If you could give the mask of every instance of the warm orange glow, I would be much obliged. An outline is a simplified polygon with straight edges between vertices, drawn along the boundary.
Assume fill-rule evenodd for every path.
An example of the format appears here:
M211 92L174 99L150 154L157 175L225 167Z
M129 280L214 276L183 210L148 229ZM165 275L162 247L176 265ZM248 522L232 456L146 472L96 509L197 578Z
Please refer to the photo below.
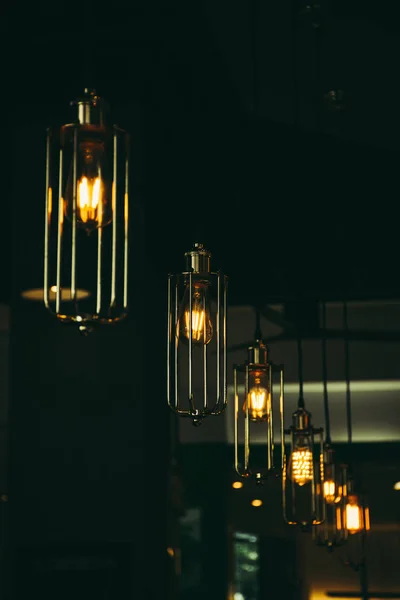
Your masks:
M126 228L128 226L129 216L129 198L127 193L125 193L124 198L124 214L125 224ZM113 191L115 187L114 183L113 182Z
M267 389L256 384L249 391L248 395L249 417L252 421L263 421L267 419L269 415L270 411L270 394ZM246 411L246 404L244 407L244 411Z
M397 491L400 491L400 481L396 482L393 486L393 489Z
M362 530L366 531L370 531L371 526L370 523L370 513L368 507L364 507L359 505L357 496L353 495L350 497L349 495L349 501L346 506L345 517L346 520L345 525L350 535L351 534L355 534L361 532Z
M370 514L369 509L370 508L366 507L364 509L364 523L365 529L366 531L370 531L371 527L370 522Z
M291 457L291 476L293 481L300 486L302 486L312 481L313 477L313 456L311 450L304 448L293 451Z
M48 222L49 224L51 220L52 210L52 189L50 186L48 189L48 212L47 214Z
M326 502L330 504L336 502L336 486L334 481L332 480L325 480L323 486L323 491L324 497Z
M341 509L340 507L336 507L336 527L339 532L342 528L342 516Z
M266 410L268 405L267 401L268 397L268 393L266 389L258 387L253 387L249 392L248 396L249 410L256 416L262 416Z
M200 342L204 335L205 311L201 310L192 310L192 340L196 342ZM185 315L185 329L188 331L187 336L189 340L190 318L190 312L186 310Z
M241 489L243 487L243 483L239 481L236 481L232 483L232 487L235 489Z
M311 588L309 596L309 600L329 600L330 596L322 590L318 589L315 589ZM355 597L350 597L346 596L346 592L344 590L341 597L340 595L341 600L353 600L351 599ZM331 587L336 589L338 587L337 584L337 580L333 579L334 580L329 582Z
M268 420L271 409L271 395L269 390L268 377L267 373L259 370L253 370L249 372L249 389L247 397L243 405L243 412L247 417L247 404L249 419L254 422L262 422Z
M262 500L258 499L254 499L253 501L252 499L251 505L254 507L261 507L263 503Z
M21 292L21 296L26 300L43 302L44 298L44 288L32 288L34 289L25 290ZM72 301L71 290L68 288L61 288L60 293L61 300L64 302L68 302ZM76 300L81 300L90 297L91 293L87 290L81 289L76 289ZM52 285L49 289L49 297L50 301L55 301L56 296L57 292L57 285Z
M355 533L361 530L361 526L360 511L360 507L356 505L346 504L346 522L349 533Z
M175 553L174 549L171 547L167 547L167 552L169 556L174 557Z
M188 342L191 331L192 343L196 345L207 345L211 340L213 336L213 328L211 314L209 297L207 284L202 282L195 282L191 290L188 284L181 304L179 320L177 326L177 334L183 341ZM190 295L192 296L190 303Z
M344 484L343 486L341 485L338 486L338 489L337 494L335 499L335 503L339 503L343 496L347 496L347 486Z
M101 179L98 177L90 179L84 176L78 181L77 192L77 207L79 215L79 219L84 223L91 221L96 221L101 222L101 211L103 199L103 185Z
M370 518L369 511L368 507L364 507L359 504L359 500L357 494L352 494L348 496L348 502L345 510L346 528L350 534L354 534L359 532L363 529L369 532L370 528Z

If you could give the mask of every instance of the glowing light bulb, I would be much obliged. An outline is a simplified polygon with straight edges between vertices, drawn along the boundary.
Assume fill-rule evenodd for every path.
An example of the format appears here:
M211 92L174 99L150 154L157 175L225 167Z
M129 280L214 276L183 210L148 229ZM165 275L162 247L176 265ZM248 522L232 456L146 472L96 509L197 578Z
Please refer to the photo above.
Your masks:
M347 504L346 509L346 518L347 528L350 533L355 533L360 531L361 527L360 520L359 507Z
M292 481L300 486L307 484L313 480L313 454L311 450L309 437L302 435L300 436L296 436L294 446L290 460L291 464L289 465Z
M235 489L241 489L243 487L243 483L239 481L236 481L232 483L232 487Z
M243 408L244 415L247 415L247 403L248 405L248 409L249 419L254 422L261 422L266 421L270 418L271 402L271 394L269 389L268 374L261 371L251 371L249 374L249 390L247 398L244 403Z
M252 499L251 505L254 507L261 507L263 503L261 499L254 499L253 501Z
M363 510L362 506L360 506L357 494L352 494L348 496L348 501L345 508L346 527L349 533L352 534L358 533L363 527ZM369 529L369 517L368 520L368 525L367 529Z
M76 218L77 226L84 229L89 233L98 228L103 227L112 221L112 186L107 174L106 163L103 143L99 141L82 141L79 145L77 164L76 199ZM65 214L71 221L73 218L73 164L71 166L65 193Z
M181 304L177 326L177 335L183 342L188 343L191 331L193 345L205 345L210 342L213 336L213 330L211 310L207 282L194 282L191 290L189 284L186 288ZM191 294L192 309L190 315L190 296Z
M336 486L335 481L334 481L330 479L324 481L323 486L323 493L325 500L328 504L332 504L338 501L336 497Z
M103 193L103 185L101 179L97 177L90 180L86 177L82 177L78 182L77 197L77 203L80 219L84 224L97 221L97 214L101 207L102 206L101 199Z

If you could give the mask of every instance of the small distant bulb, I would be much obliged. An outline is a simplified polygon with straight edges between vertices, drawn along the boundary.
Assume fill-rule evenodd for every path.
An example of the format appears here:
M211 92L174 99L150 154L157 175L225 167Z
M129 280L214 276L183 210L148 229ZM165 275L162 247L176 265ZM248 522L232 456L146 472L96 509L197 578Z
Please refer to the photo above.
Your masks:
M236 481L232 483L232 487L235 489L241 489L243 487L243 483L239 481Z
M334 481L332 480L326 480L323 484L323 491L325 500L328 504L332 504L336 502L336 486Z
M394 484L393 489L397 491L400 491L400 481L399 481L395 483Z
M261 507L263 503L262 500L258 499L254 499L253 501L252 499L251 505L254 507Z

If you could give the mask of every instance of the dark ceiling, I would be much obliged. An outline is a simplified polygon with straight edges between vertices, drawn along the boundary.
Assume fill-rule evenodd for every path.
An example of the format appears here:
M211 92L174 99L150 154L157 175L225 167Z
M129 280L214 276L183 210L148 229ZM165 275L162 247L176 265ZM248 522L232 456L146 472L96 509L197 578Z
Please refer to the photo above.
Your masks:
M317 30L304 2L298 0L294 20L292 1L273 3L251 2L158 0L85 4L75 1L27 4L21 21L19 3L8 7L9 60L2 74L13 100L7 122L14 145L6 188L9 205L3 213L2 254L5 258L0 299L9 300L12 277L9 256L11 230L14 244L29 245L31 258L25 265L29 277L41 278L40 252L44 170L44 125L65 122L70 118L68 103L89 82L113 104L115 119L133 135L134 200L144 204L146 244L149 263L158 274L182 269L184 253L200 236L214 254L214 268L223 268L230 277L231 303L252 302L256 296L269 301L301 295L336 298L347 295L370 298L400 294L397 253L398 141L400 124L397 112L398 91L392 79L399 50L399 32L389 0L380 3L334 0L322 2ZM25 161L32 161L32 186L26 207L15 207L14 199ZM37 234L30 239L19 235L21 214L27 220L30 210L39 213ZM330 89L345 89L343 110L337 110L322 98ZM26 146L21 148L21 132L26 127Z

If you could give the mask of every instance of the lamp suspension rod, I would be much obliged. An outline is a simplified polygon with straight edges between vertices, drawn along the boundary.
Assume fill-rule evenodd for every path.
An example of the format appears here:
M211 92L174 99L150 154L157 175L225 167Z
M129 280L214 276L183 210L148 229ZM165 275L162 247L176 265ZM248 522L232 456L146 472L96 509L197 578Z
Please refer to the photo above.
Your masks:
M257 31L258 9L259 8L258 1L260 0L252 0L251 5L251 49L252 69L253 99L253 111L255 118L257 115L259 104L258 74L257 46Z
M298 369L299 389L299 393L298 408L304 408L304 394L303 387L304 389L303 380L303 350L302 341L301 337L300 330L298 330L297 344L298 356Z
M331 443L330 426L330 414L329 410L328 389L327 361L327 357L326 320L326 302L322 302L322 328L323 332L322 337L322 366L323 388L323 396L325 419L326 441L327 443Z
M351 398L350 375L350 364L349 341L348 314L347 306L347 302L345 300L343 303L343 319L344 341L345 367L346 395L346 415L347 425L348 443L350 447L352 443L352 419Z

